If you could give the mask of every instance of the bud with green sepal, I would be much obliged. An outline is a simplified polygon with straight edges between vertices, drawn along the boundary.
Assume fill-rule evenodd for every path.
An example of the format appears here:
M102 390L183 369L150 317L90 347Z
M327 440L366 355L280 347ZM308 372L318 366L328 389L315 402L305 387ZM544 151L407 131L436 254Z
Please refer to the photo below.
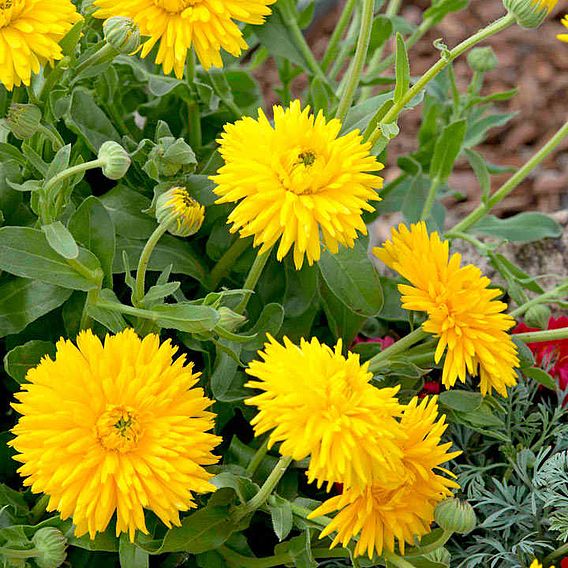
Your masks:
M186 237L190 236L198 232L203 223L205 215L205 209L201 204L191 197L185 188L179 187L174 187L159 196L156 201L156 217L161 226L167 227L167 231L175 236Z
M494 70L498 64L498 60L493 49L490 47L479 47L474 49L467 55L467 60L469 65L473 71L483 73Z
M548 15L557 4L557 0L503 0L503 3L509 14L515 17L517 23L524 28L537 28L542 24Z
M468 502L453 498L449 498L439 503L435 510L435 521L443 530L461 534L466 534L472 531L476 526L477 522L475 513L472 506Z
M124 148L117 143L112 141L107 141L101 145L98 154L98 160L102 162L101 168L104 175L108 178L114 180L122 179L127 172L130 166L131 162L130 156Z
M9 108L6 119L6 122L13 135L20 140L26 140L32 137L40 128L42 116L41 110L36 106L32 104L27 104L13 103Z
M247 319L244 315L239 314L224 306L223 306L218 309L220 316L217 328L218 326L230 332L233 332L241 326Z
M32 540L36 550L39 555L34 557L34 561L39 568L57 568L64 563L66 556L67 541L63 533L56 528L52 527L45 527L40 529L33 535Z
M551 311L549 307L543 304L539 304L530 307L525 314L525 320L528 326L532 327L536 327L542 329L547 329L548 325L551 315Z
M196 157L191 147L181 138L176 139L172 136L169 136L160 138L158 144L149 152L148 157L143 169L149 176L157 181L167 178L171 178L180 174L188 174L193 172L197 163Z
M141 42L139 28L132 19L120 16L114 16L105 21L103 27L105 40L121 54L133 54L139 49Z

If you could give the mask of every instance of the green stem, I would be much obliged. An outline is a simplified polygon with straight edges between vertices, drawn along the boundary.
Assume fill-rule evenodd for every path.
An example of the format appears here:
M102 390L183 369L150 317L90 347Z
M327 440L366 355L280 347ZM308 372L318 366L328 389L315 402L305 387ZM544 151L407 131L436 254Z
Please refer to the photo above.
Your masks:
M42 554L34 548L34 549L25 550L21 550L13 549L5 547L0 547L0 555L4 555L9 558L14 559L26 559L31 558L38 557Z
M515 334L512 336L523 341L526 343L553 341L565 339L568 339L568 327L562 327L564 328L546 330L534 332L530 332Z
M49 501L49 496L43 494L36 502L31 510L30 517L30 525L36 525L42 519L46 512Z
M425 220L429 217L436 200L437 192L441 184L440 179L436 178L431 181L431 182L427 197L422 210L420 218L421 220Z
M343 122L351 106L358 86L361 78L361 74L365 63L369 47L374 13L374 0L363 0L361 23L355 56L350 66L348 73L348 78L340 100L336 114L336 118Z
M383 553L383 558L388 561L387 567L390 564L396 567L401 568L414 568L413 564L412 564L394 553L384 550Z
M394 344L382 351L369 360L369 371L374 372L380 369L384 362L406 351L412 346L429 336L429 334L420 327L394 343Z
M516 318L521 315L525 313L528 309L532 307L549 301L553 301L561 297L564 292L568 291L568 283L565 283L537 297L532 299L518 307L514 310L508 313L512 316Z
M89 316L88 311L89 306L92 306L96 304L100 293L100 288L95 288L95 289L88 291L81 318L80 325L80 329L83 330L87 329L91 327L93 321L91 317ZM102 283L102 277L101 279L101 285Z
M357 0L347 0L339 20L334 30L330 39L324 56L321 63L322 70L326 72L331 64L335 59L339 51L339 44L348 26L355 7Z
M292 559L289 553L283 553L269 557L263 558L255 558L242 555L232 550L226 546L221 546L219 550L220 554L228 561L241 568L269 568L282 566L291 562Z
M244 290L245 290L243 298L234 311L241 315L245 311L249 301L267 262L270 255L270 249L262 254L258 254L251 268L243 286Z
M246 468L246 474L251 477L252 477L262 462L268 451L269 441L268 437L256 452Z
M355 42L355 36L359 27L359 22L360 16L359 11L356 11L350 23L348 31L341 47L328 73L331 78L336 78L339 73L344 66L346 60L350 53ZM339 87L339 92L341 92L341 84Z
M40 123L38 131L42 134L51 142L54 150L57 151L64 147L65 144L61 136L57 130L50 128Z
M568 135L568 120L547 143L525 164L490 197L487 202L481 204L450 231L457 231L462 232L466 231L478 222L494 207L506 197L546 158L551 154Z
M228 274L236 261L251 245L250 239L242 238L237 238L219 260L213 268L209 276L209 287L211 290L215 290L224 277Z
M557 558L561 557L567 554L568 554L568 543L566 543L550 553L550 554L546 556L543 560L544 565L548 565Z
M99 269L92 271L79 261L75 259L66 259L67 264L73 268L77 272L98 286L102 278L101 273Z
M136 275L135 288L132 298L132 302L135 307L142 307L145 294L145 279L150 257L154 249L158 242L168 229L168 223L158 225L146 243L139 259Z
M156 320L156 312L149 310L134 307L119 303L112 302L102 302L98 301L96 305L101 308L133 316L147 320L154 321Z
M325 527L330 523L332 519L328 517L324 516L318 517L312 519L308 519L308 516L313 512L306 508L300 506L294 503L291 503L291 507L293 514L300 517L305 520L307 520L312 523Z
M308 45L300 28L293 10L290 3L285 2L283 3L278 3L277 7L288 29L295 41L296 46L303 56L311 73L331 88L328 80L326 76L323 72L312 51Z
M272 493L285 473L288 467L293 461L291 457L283 456L280 459L273 470L260 489L257 494L252 497L243 507L242 517L258 509L265 503Z
M200 111L198 102L193 98L188 104L188 137L191 148L196 151L202 147L202 131ZM196 72L196 64L195 53L193 49L190 49L187 56L186 63L185 73L190 92L194 91L193 83L195 82Z
M107 43L105 43L100 49L80 64L77 67L75 71L75 81L79 78L80 74L88 68L93 66L102 64L115 58L119 53L114 47Z
M421 556L428 553L432 552L445 545L448 540L450 539L454 532L446 530L443 531L439 538L435 541L427 545L421 546L423 547L409 548L405 553L405 557L411 558Z
M407 104L416 96L424 90L430 81L433 79L455 59L482 41L506 29L515 23L515 19L511 14L507 14L495 22L480 30L476 33L445 54L431 67L420 78L397 103L395 103L385 116L382 122L388 124L396 121L399 115ZM380 125L377 125L369 140L373 146L382 136Z

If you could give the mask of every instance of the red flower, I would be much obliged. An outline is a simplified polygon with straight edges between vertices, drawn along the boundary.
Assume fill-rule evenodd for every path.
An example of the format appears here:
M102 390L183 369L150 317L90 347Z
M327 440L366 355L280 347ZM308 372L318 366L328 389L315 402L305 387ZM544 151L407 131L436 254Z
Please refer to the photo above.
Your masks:
M383 338L369 338L359 335L353 340L352 347L358 344L365 343L376 343L380 344L382 350L386 349L395 343L395 340L391 337L387 336Z
M560 564L560 568L568 568L568 557L566 557L562 559Z
M537 365L547 371L558 380L559 385L561 389L565 389L568 385L568 339L562 339L560 340L548 341L533 343L526 343L533 353ZM568 327L568 317L562 316L558 318L550 318L548 325L548 330ZM521 333L540 330L536 328L529 327L524 323L520 323L514 328L513 333ZM568 568L568 562L561 568Z
M418 395L419 399L429 395L438 395L441 391L441 385L438 381L432 380L428 380L430 381L425 381L422 389Z

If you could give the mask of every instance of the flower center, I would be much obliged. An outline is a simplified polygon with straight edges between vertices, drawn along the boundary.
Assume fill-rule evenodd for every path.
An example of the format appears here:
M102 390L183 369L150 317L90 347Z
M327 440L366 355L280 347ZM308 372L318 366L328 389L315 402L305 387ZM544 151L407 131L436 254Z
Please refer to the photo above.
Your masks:
M281 183L285 189L299 195L318 193L320 185L321 171L324 166L324 162L320 158L317 153L311 150L300 150L296 148L290 151L283 162L285 172L281 179Z
M104 413L101 415L96 424L96 431L98 440L105 449L126 452L135 448L142 434L142 430L134 410L130 407L119 405L108 405Z
M187 7L192 6L196 4L202 0L154 0L154 4L168 12L173 13L180 13L184 11Z
M0 0L0 28L6 27L12 20L18 17L24 8L25 0Z

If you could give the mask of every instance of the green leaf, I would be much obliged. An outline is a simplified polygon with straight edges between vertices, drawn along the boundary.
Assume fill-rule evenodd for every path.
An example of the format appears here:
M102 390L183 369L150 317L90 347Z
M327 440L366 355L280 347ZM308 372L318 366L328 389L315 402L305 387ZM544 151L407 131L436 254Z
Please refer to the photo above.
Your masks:
M472 412L481 406L483 399L482 395L479 393L475 393L463 390L451 390L442 392L439 396L440 403L453 410L464 412Z
M401 101L409 89L410 75L410 69L408 55L405 43L402 34L398 33L396 35L396 62L395 66L396 74L396 84L394 94L394 100L395 104Z
M486 137L489 130L507 124L517 113L498 113L483 117L472 123L468 123L467 131L464 142L464 148L470 148L476 146L482 142Z
M135 543L131 543L128 536L126 534L122 534L119 541L119 559L121 568L149 568L149 554L145 551L138 547Z
M181 526L169 530L164 537L163 544L156 553L177 552L184 552L192 554L197 554L216 549L224 543L237 528L229 513L228 506L207 506L184 518Z
M111 140L120 143L120 136L107 116L99 107L90 93L86 90L82 88L76 88L72 94L69 109L64 118L67 127L86 143L89 148L96 154L101 146L104 142Z
M461 150L465 134L467 122L463 119L452 123L445 127L436 143L430 167L430 177L437 180L442 183L446 182L452 171L454 163L459 155Z
M156 323L163 328L171 328L190 333L201 333L212 330L217 324L220 317L218 312L214 309L208 306L197 305L188 303L178 303L158 306L152 309L156 317Z
M279 540L282 541L288 536L293 526L293 516L291 504L288 500L278 496L279 495L272 495L268 502L268 508L270 512L272 524L275 533Z
M30 323L62 305L68 299L72 292L71 290L33 280L21 278L14 278L0 285L0 338L12 334L19 333Z
M484 234L494 237L503 238L515 242L525 243L538 241L547 238L559 238L562 234L562 228L554 219L542 213L534 212L524 212L505 219L500 219L492 215L488 215L473 226L470 230L476 234Z
M76 259L79 255L79 248L73 236L67 228L59 221L41 227L51 248L58 254L67 259Z
M482 202L486 203L489 198L491 186L489 169L488 168L485 160L482 155L475 151L468 149L466 149L465 153L481 187L482 193Z
M55 345L51 342L37 340L33 340L16 347L7 353L4 358L4 367L7 373L17 382L21 384L25 381L26 375L29 369L37 366L45 355L55 356Z
M305 264L301 270L296 270L291 262L285 262L286 288L283 303L286 317L298 317L304 314L310 309L317 298L318 282L318 271L316 267Z
M540 368L533 367L523 369L523 374L532 379L538 383L549 389L554 391L557 390L558 386L554 378L547 372Z
M379 313L383 305L383 297L379 277L367 254L367 239L360 238L355 241L353 250L341 246L337 254L333 254L328 251L324 252L318 265L323 277L331 291L353 312L361 316L371 317Z
M99 199L91 195L81 203L69 220L68 227L72 234L79 243L94 254L99 260L105 275L105 285L112 288L112 270L115 254L116 242L114 225L108 212Z
M24 227L2 227L0 231L0 269L21 277L30 278L62 287L86 291L96 288L97 282L78 272L60 255L51 248L44 233L40 230ZM80 263L88 270L93 272L101 267L97 259L91 252L81 248L76 262Z
M444 19L449 13L464 9L469 4L469 0L433 0L431 7L426 10L423 15L424 20L428 19L434 23L438 23Z
M102 307L96 304L89 304L87 307L87 314L112 332L117 333L129 326L120 312L121 311ZM107 303L113 303L120 306L120 302L113 291L109 289L102 289L99 294L99 299Z
M265 305L258 319L253 327L245 332L248 335L255 335L256 337L252 340L247 342L243 347L249 350L256 351L262 348L267 339L267 333L275 337L281 329L285 314L285 311L282 305L275 303Z
M236 402L242 400L247 397L251 393L243 386L247 379L244 373L238 371L239 363L238 358L241 352L241 346L233 342L223 340L217 344L217 354L214 370L211 376L211 390L215 399L224 402Z

